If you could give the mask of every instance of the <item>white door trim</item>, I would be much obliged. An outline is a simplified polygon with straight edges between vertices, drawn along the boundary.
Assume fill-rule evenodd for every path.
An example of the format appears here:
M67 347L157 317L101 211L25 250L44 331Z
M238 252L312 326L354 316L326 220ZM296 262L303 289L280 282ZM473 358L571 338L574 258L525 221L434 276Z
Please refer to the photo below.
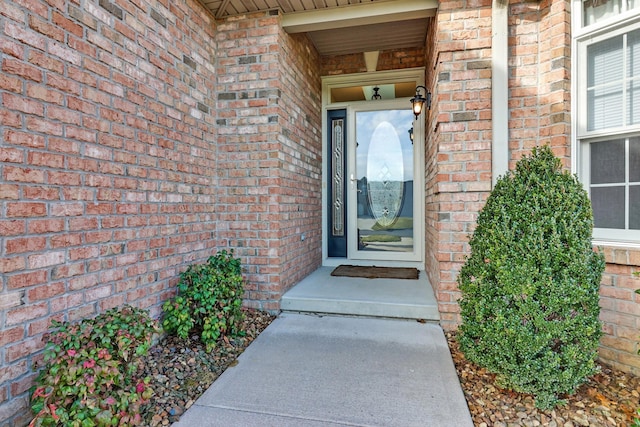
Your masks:
M359 260L354 258L329 258L327 244L328 223L327 216L328 208L327 173L330 160L326 154L328 150L327 125L327 111L337 109L347 109L349 130L354 128L355 111L364 111L368 109L390 108L409 107L409 98L400 98L392 100L364 101L349 103L330 103L330 94L332 88L360 85L379 85L411 81L418 85L424 85L425 68L419 68L402 70L352 74L348 75L323 77L322 82L322 154L322 249L324 266L335 266L348 262L361 265L396 266L408 266L424 269L425 262L424 233L424 184L425 164L424 141L424 120L414 120L414 172L415 176L414 189L414 206L415 248L414 255L411 260L400 260L390 256L373 257L378 259ZM352 152L349 162L355 162Z

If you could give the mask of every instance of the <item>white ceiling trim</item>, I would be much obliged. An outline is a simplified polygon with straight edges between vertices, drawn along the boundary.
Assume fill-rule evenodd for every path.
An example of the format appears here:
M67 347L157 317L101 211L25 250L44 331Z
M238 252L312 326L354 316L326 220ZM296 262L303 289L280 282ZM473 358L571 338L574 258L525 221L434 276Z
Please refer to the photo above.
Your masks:
M379 51L371 51L367 52L364 52L364 57L367 70L367 72L373 72L377 70L377 66L379 55Z
M396 1L360 4L334 8L284 14L282 20L282 27L289 33L295 33L308 32L365 25L376 24L430 17L434 16L438 5L438 0L396 0Z

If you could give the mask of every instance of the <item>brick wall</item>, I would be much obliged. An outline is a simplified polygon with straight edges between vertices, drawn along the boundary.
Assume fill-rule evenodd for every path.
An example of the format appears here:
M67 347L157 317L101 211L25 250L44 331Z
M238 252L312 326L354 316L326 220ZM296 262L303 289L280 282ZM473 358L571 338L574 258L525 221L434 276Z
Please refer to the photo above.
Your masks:
M214 84L214 21L197 2L180 0L169 2L149 0L111 2L107 0L43 1L4 1L0 13L0 136L0 310L0 425L19 425L26 421L27 390L34 380L31 368L44 344L42 339L52 320L76 320L127 303L151 309L153 315L159 315L161 301L171 293L178 273L192 262L206 259L216 248L216 170Z
M541 117L540 128L541 143L550 145L554 153L563 160L565 167L570 168L571 144L571 108L570 97L571 51L570 0L544 0L540 2L541 13L539 55L540 95L540 113Z
M534 147L549 144L556 155L562 158L566 167L570 167L571 128L570 117L570 61L571 57L570 12L570 2L563 0L545 0L540 2L534 1L514 1L510 3L509 18L510 33L509 38L509 58L510 118L509 122L510 134L510 169L514 168L517 161Z
M424 143L425 162L425 270L434 288L439 284L440 272L440 265L438 261L438 236L439 209L437 184L438 164L438 147L436 134L437 130L437 118L439 106L437 99L438 94L437 53L435 40L437 39L437 17L428 19L428 30L426 39L425 58L426 73L425 80L425 85L432 94L432 109L424 113L425 139Z
M570 168L571 144L570 67L571 52L570 15L570 2L563 0L545 0L541 2L510 2L510 102L510 168L515 167L515 162L535 146L549 144L556 155L562 159L566 168ZM636 374L640 374L640 358L637 354L640 331L640 300L634 290L640 288L640 279L631 275L640 265L640 249L604 247L607 264L602 280L600 304L604 335L600 343L600 359L616 367Z
M220 202L218 210L224 222L219 237L237 249L248 269L247 304L267 310L278 310L280 296L296 282L321 264L321 111L319 67L319 57L307 37L302 35L290 36L281 30L279 15L271 13L259 13L234 17L219 23L217 38L219 50L217 86L218 92L218 144L220 155Z
M321 76L366 71L362 54L320 58L306 35L286 35L275 12L234 17L218 23L197 2L78 0L66 1L5 1L0 12L0 134L0 331L0 425L19 425L26 421L27 390L33 379L30 366L41 357L42 339L52 320L76 320L128 302L160 314L160 303L173 292L178 273L191 263L202 261L221 247L234 248L246 269L248 306L277 311L281 294L321 264ZM491 12L489 0L445 1L431 22L425 48L380 52L378 71L426 66L426 84L434 94L433 110L423 116L426 122L426 266L438 300L443 326L450 330L459 322L456 277L468 250L467 240L491 187ZM534 146L550 142L557 155L569 160L569 4L566 0L516 1L510 3L510 167ZM608 263L601 290L604 332L600 356L615 366L638 373L637 338L640 316L635 292L640 283L632 274L640 267L639 250L605 248Z
M322 261L322 143L321 120L322 110L320 68L320 58L315 48L307 36L303 34L290 35L280 29L279 37L281 75L278 81L281 93L280 112L281 135L279 139L281 144L280 190L279 211L282 224L280 230L280 253L278 258L282 264L281 290L282 294L319 267Z
M616 367L640 376L640 357L636 354L640 348L638 344L640 340L640 295L636 294L635 290L640 288L640 277L632 275L640 270L640 249L603 247L607 264L600 288L600 299L601 313L600 318L603 324L604 335L600 342L599 354L602 359Z
M509 4L509 114L509 168L513 170L517 161L525 155L530 153L532 148L541 145L542 111L543 107L540 84L542 80L540 74L541 68L539 43L543 42L543 36L540 32L541 17L540 2L515 1Z
M434 51L427 50L428 60L434 70L434 107L428 120L426 180L426 227L427 269L437 297L444 328L455 328L459 321L457 301L459 294L455 280L468 249L467 239L474 226L477 214L489 195L491 166L490 79L491 44L486 31L491 29L490 1L475 2L441 2L436 19ZM571 144L570 111L570 3L564 0L548 0L533 2L515 0L509 4L509 129L510 169L535 146L549 144L556 155L563 159L565 167L570 167ZM640 270L640 250L604 247L607 264L601 287L601 317L604 333L600 348L600 359L624 370L640 374L640 358L637 354L640 328L640 298L633 290L640 288L640 279L631 274ZM438 162L428 163L435 156Z
M455 279L468 251L468 236L473 230L477 216L491 188L491 1L469 1L441 1L435 20L435 47L427 61L433 66L433 91L434 103L428 124L427 161L427 187L426 207L428 232L426 245L428 273L436 295L443 327L447 329L455 328L459 321L459 309L457 301L460 295Z
M539 2L511 2L510 21L512 28L510 40L511 53L511 115L510 128L512 169L516 160L537 145L550 144L555 154L564 160L564 166L569 168L571 151L570 104L570 61L571 57L570 2L563 0L546 0ZM602 360L626 371L640 375L640 358L637 354L640 331L640 298L634 291L640 288L640 279L632 274L640 270L640 249L634 248L603 247L607 264L600 288L601 319L604 335L600 343L600 356Z
M323 76L330 75L337 75L359 73L367 72L364 56L362 53L356 53L352 54L326 56L321 57L321 73Z
M422 67L425 65L425 48L419 47L417 48L397 49L380 51L378 58L376 71L383 71ZM353 54L328 56L321 57L321 72L323 76L330 75L337 75L359 73L367 72L364 56L361 52Z

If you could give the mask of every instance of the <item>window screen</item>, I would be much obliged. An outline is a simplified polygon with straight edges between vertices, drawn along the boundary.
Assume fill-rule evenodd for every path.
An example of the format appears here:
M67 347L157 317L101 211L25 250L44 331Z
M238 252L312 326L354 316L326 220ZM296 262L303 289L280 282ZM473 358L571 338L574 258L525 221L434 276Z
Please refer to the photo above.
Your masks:
M631 185L629 188L629 229L636 230L640 230L640 185Z
M592 144L591 149L591 184L618 183L624 182L625 176L625 140L615 140L596 143Z
M590 152L590 183L589 187L594 216L594 226L597 228L627 230L640 230L640 137L597 142L589 144Z
M640 0L576 0L573 17L580 17L582 26L573 36L577 47L576 51L578 101L574 113L578 138L578 173L590 196L594 218L594 238L602 241L640 242Z

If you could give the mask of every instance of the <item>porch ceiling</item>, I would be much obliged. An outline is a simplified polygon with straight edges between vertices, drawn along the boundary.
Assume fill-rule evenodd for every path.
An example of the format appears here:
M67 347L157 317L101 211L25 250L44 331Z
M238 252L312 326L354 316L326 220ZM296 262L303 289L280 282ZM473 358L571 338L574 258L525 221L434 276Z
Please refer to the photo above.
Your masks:
M218 19L247 13L271 10L278 10L283 16L283 27L290 33L307 32L321 55L332 55L424 46L426 37L428 23L427 18L434 15L437 8L437 0L200 0Z

